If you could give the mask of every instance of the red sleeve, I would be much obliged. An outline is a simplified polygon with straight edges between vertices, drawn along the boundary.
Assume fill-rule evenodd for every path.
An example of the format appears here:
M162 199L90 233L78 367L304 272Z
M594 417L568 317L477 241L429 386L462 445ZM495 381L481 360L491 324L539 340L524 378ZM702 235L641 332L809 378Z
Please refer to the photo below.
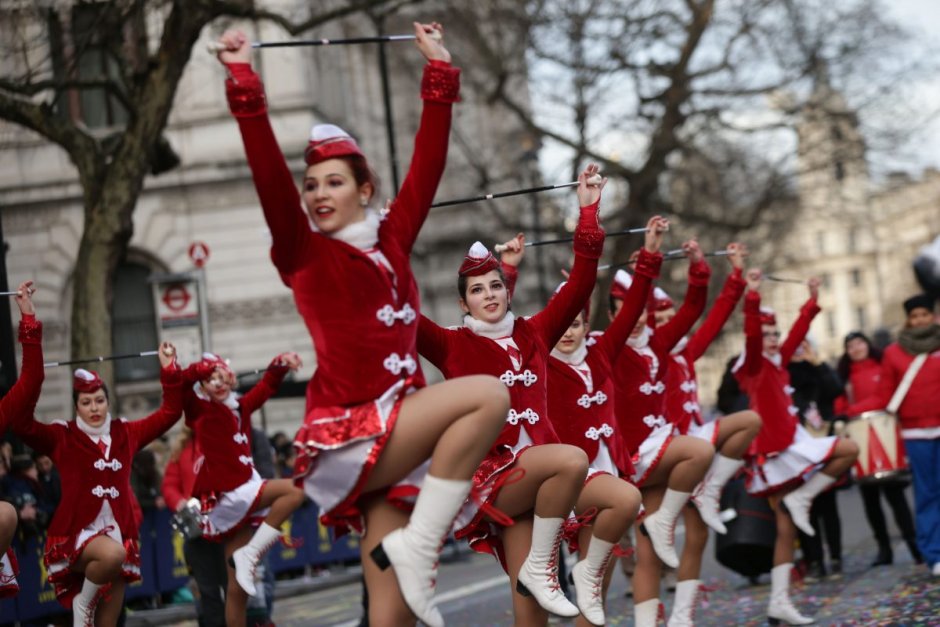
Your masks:
M443 61L431 61L425 66L421 87L421 96L424 102L420 124L415 139L413 156L408 173L390 208L387 220L389 230L398 240L406 254L410 253L419 231L426 218L445 167L449 141L453 103L459 99L459 80L460 70Z
M264 90L260 79L249 64L228 64L229 77L225 84L231 112L236 117L242 137L246 155L265 218L272 235L271 258L280 273L289 273L296 268L296 264L310 237L309 222L303 211L300 195L296 184L276 140L268 118Z
M501 267L506 284L508 294L511 300L514 295L514 291L518 280L518 267L501 262Z
M145 418L127 423L128 432L134 442L134 451L139 450L164 433L179 419L182 413L183 393L183 384L180 370L177 365L170 368L161 369L160 377L163 390L162 404L156 411Z
M161 486L161 492L166 503L170 511L176 511L181 503L189 497L189 495L184 494L180 460L176 459L169 462L164 470L163 480Z
M596 279L598 260L603 249L604 233L598 222L599 201L589 206L581 208L579 223L574 236L573 248L575 255L575 260L567 282L549 301L543 310L531 318L532 324L550 350L563 335L574 319L583 309L591 295Z
M442 370L443 365L446 360L448 349L448 337L449 331L441 327L422 314L419 320L419 324L417 334L417 346L419 354L424 357L440 370Z
M0 401L0 435L8 425L27 445L34 449L48 454L53 451L58 440L55 427L36 421L34 416L44 377L42 343L42 324L32 315L24 315L19 324L19 340L22 346L23 360L20 376L5 396Z
M813 319L821 310L815 299L811 298L801 307L800 314L780 348L783 368L789 363L793 354L805 338L809 331L810 325Z
M859 413L865 411L886 408L900 383L907 369L897 364L889 353L893 347L889 346L884 353L881 364L881 373L877 393L866 399L856 404Z
M644 315L652 283L659 275L663 257L661 253L649 253L644 247L640 252L633 274L633 280L620 310L615 318L598 341L597 348L607 354L610 363L614 363L641 315Z
M661 327L657 328L653 338L664 350L669 351L686 335L703 312L707 301L707 293L710 274L710 266L702 260L696 263L690 264L688 286L686 294L682 305L671 320Z
M721 292L702 324L691 337L686 349L694 362L701 357L720 332L724 325L732 314L746 287L746 283L742 277L742 271L736 267L726 280Z
M269 398L275 394L282 383L289 369L287 366L278 363L276 358L267 368L264 375L261 380L239 399L239 403L243 416L249 416L262 406Z
M745 348L743 356L743 365L740 370L743 375L749 377L758 376L762 365L763 342L762 329L760 319L760 294L756 291L748 291L744 299L744 312ZM736 374L739 369L735 368Z

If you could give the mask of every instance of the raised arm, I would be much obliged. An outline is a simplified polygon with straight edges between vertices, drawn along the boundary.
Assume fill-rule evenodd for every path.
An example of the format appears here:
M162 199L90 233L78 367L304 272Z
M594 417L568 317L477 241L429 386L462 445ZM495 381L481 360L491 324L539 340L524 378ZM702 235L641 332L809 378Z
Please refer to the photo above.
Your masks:
M707 292L711 269L706 262L697 242L691 240L682 245L690 259L687 290L682 304L672 319L662 326L656 329L653 340L669 351L686 335L704 311L707 300Z
M802 306L798 317L780 348L783 368L789 363L795 351L805 338L809 331L810 325L813 319L821 310L817 303L818 289L820 282L818 278L813 277L808 282L810 297Z
M451 57L441 39L436 39L430 34L444 32L440 24L415 24L416 44L428 61L425 67L421 85L421 94L424 104L419 127L415 139L413 156L408 172L391 206L386 222L386 227L391 235L397 239L406 253L410 253L419 231L426 218L445 167L449 141L453 104L459 100L459 80L460 70L450 65Z
M448 350L447 345L448 344L447 337L449 331L441 327L421 313L417 333L417 348L420 355L424 357L440 370L446 360Z
M288 371L297 371L302 365L300 358L295 352L287 352L275 357L269 365L260 381L239 399L240 407L249 415L258 409L272 396L276 393Z
M134 451L139 450L164 433L181 417L183 408L183 389L184 385L181 371L176 361L176 349L170 344L164 341L161 345L158 355L161 363L160 381L163 389L162 402L157 410L143 419L127 423L128 432L133 442L132 446Z
M500 264L503 275L506 282L506 287L510 300L512 299L518 278L518 267L524 257L525 251L525 235L519 232L515 237L502 244L503 249L500 253ZM495 247L499 250L500 246Z
M13 414L26 416L32 420L44 380L44 373L42 347L42 323L36 319L31 296L35 291L32 281L25 281L18 287L16 301L21 313L18 338L22 346L23 360L20 376L0 402L0 436L6 429L7 422L13 419Z
M661 246L663 235L668 228L668 220L659 216L655 216L648 221L644 247L640 251L635 263L631 283L619 312L597 343L597 349L606 353L611 364L615 361L641 316L645 314L650 291L653 281L659 277L663 256L659 251Z
M596 279L598 260L602 252L605 234L599 223L599 206L601 191L607 179L597 185L589 184L588 180L598 174L597 164L590 164L579 176L578 194L580 207L579 222L574 235L573 249L575 258L569 278L563 286L550 300L544 309L530 319L532 324L549 348L555 345L590 298Z
M730 317L745 291L746 284L743 278L743 265L747 252L743 244L732 243L727 247L729 260L732 264L732 272L727 278L720 294L713 304L704 321L690 338L686 350L693 361L701 357L720 332L724 325Z
M309 223L303 211L298 189L276 140L268 116L264 89L259 76L252 69L250 63L250 45L244 34L239 31L227 31L219 41L228 47L219 54L219 58L227 69L226 91L231 113L237 120L242 137L246 155L265 218L272 235L271 258L280 273L292 272L310 234Z
M762 365L763 340L760 316L760 294L759 289L761 281L761 271L756 269L752 269L747 272L746 279L748 288L744 300L744 317L745 347L744 351L733 368L734 373L748 377L758 376Z

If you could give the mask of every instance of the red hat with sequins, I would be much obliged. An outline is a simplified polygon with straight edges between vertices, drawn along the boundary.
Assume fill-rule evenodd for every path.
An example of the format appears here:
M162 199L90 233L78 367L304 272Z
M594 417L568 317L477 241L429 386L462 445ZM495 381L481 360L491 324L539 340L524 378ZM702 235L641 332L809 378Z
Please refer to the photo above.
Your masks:
M228 361L213 353L209 352L204 352L199 363L207 372L211 372L217 368L221 370L229 381L229 383L234 385L235 377L234 373L231 369Z
M770 308L766 307L761 307L759 311L760 315L760 321L761 325L774 326L777 324L774 310Z
M660 287L655 287L649 299L647 307L649 311L662 311L674 308L674 302L668 294Z
M76 369L73 374L73 390L79 393L93 393L104 387L104 382L96 372L83 369Z
M480 242L478 241L472 245L458 271L458 274L463 277L480 276L499 268L500 264L490 250Z
M309 142L304 154L307 165L312 165L329 159L350 156L364 156L355 140L345 131L336 125L328 124L319 124L312 127Z
M610 296L615 299L626 300L628 290L629 290L632 284L632 276L627 272L621 269L616 272L610 288Z

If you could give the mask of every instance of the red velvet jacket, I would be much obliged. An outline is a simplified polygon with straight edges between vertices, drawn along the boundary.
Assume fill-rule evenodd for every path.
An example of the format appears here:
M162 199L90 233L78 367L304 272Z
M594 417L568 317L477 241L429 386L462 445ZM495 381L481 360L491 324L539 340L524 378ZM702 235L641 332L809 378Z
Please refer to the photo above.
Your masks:
M419 295L409 261L412 246L425 219L446 162L452 103L458 99L459 70L441 62L432 62L425 66L421 92L424 106L410 169L388 214L379 227L377 248L391 264L396 284L367 254L346 243L312 231L295 182L275 139L267 114L264 93L259 79L247 64L230 64L231 77L226 84L231 109L238 121L253 178L273 239L271 257L282 278L292 290L297 307L313 339L318 365L307 391L307 412L316 407L349 407L373 401L398 382L410 378L416 387L424 384L417 357L416 336Z
M697 378L694 364L704 353L717 336L733 312L745 289L746 285L740 269L734 269L726 280L722 290L702 324L689 338L684 348L680 351L670 353L666 379L666 397L667 418L676 425L681 434L687 434L692 421L702 425L702 417L697 385Z
M418 350L449 379L474 374L491 374L504 382L510 391L511 407L506 424L491 450L496 451L504 445L515 446L523 426L535 445L560 442L548 418L547 395L547 365L550 351L588 301L596 279L597 262L603 246L604 234L596 221L597 203L581 209L581 217L574 241L575 261L568 281L540 312L530 318L516 318L511 336L522 355L522 364L517 370L505 349L494 340L478 335L469 328L444 329L422 315L418 331Z
M929 355L915 378L911 387L898 409L898 415L901 429L940 428L940 350L936 350ZM915 356L907 352L898 343L893 343L885 349L882 359L882 373L879 385L878 404L882 407L887 406L893 394Z
M865 411L877 409L883 409L885 405L881 404L879 390L882 373L882 367L880 363L871 357L858 362L851 362L849 366L849 380L846 384L846 393L838 397L834 403L834 413L852 417L857 416Z
M780 348L778 358L774 360L763 354L763 339L760 318L760 294L752 291L746 294L744 307L746 344L744 352L734 367L734 372L742 391L749 396L751 408L762 417L762 427L751 446L751 452L765 455L782 451L791 446L798 422L798 410L792 401L790 379L787 367L794 353L808 333L811 321L821 310L814 299L810 299L801 307L800 314Z
M23 352L23 362L21 375L10 389L0 400L0 436L6 432L7 428L18 416L24 419L32 419L44 379L44 371L41 345L42 335L42 324L32 315L22 315L19 325L19 338Z
M641 444L657 426L666 424L665 382L669 353L689 330L705 309L710 269L707 263L703 260L697 263L690 264L688 286L683 304L671 320L651 334L647 348L639 349L627 345L627 349L621 351L614 367L615 395L615 409L621 435L630 454L635 455Z
M139 531L134 512L136 501L130 486L130 475L133 457L137 452L166 431L180 418L182 411L182 383L179 368L161 370L163 402L159 409L143 419L131 422L124 418L112 420L110 424L111 445L108 458L104 457L96 444L76 426L75 420L65 421L58 420L50 424L38 423L31 414L12 414L12 429L33 449L49 456L59 470L62 486L62 498L49 526L47 548L54 551L56 543L63 542L77 534L97 517L104 499L108 500L124 539L138 539ZM35 377L43 368L41 345L36 344L27 352L25 342L23 377Z
M199 364L188 367L183 376L188 384L184 393L184 409L187 425L193 429L195 442L202 456L195 461L196 478L191 493L196 497L233 490L250 479L254 467L251 448L251 416L276 392L288 370L286 366L271 363L261 380L245 394L238 398L238 415L224 403L198 397L191 384L208 377L206 373L197 372Z
M633 474L632 462L620 435L614 411L614 388L612 368L637 320L644 314L652 283L659 275L663 254L651 254L642 248L634 273L634 278L620 312L603 335L588 344L584 362L577 367L589 369L592 386L588 388L584 378L576 371L576 367L553 356L549 357L548 400L549 417L562 442L583 448L591 461L597 456L600 440L605 443L622 476L628 477Z

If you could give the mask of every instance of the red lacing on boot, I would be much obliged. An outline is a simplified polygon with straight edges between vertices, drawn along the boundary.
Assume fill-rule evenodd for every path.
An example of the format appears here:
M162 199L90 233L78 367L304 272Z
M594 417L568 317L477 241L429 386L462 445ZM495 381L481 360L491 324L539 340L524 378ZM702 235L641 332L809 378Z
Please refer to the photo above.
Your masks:
M612 553L615 557L626 558L632 557L635 553L635 548L633 547L623 548L618 544L614 546Z
M564 537L560 529L556 535L553 543L551 556L547 562L546 567L546 573L549 584L549 589L553 591L559 591L561 587L558 577L558 561L560 557L560 547Z
M565 520L562 527L562 534L565 541L567 541L570 550L574 552L580 550L578 538L578 534L583 527L588 525L595 519L599 512L598 507L590 507L581 514Z
M658 602L657 619L657 624L660 622L666 623L667 621L665 612L665 608L664 604L660 601Z
M292 538L281 534L278 539L278 540L282 546L288 549L296 549L302 547L304 544L304 538L300 537Z
M596 599L598 598L602 598L603 594L603 581L610 561L614 554L614 548L607 555L599 567L597 572L595 574L596 577L592 592L592 597Z
M470 498L474 500L479 506L481 512L490 517L494 522L505 527L513 525L514 523L513 519L481 497L480 491L475 484L471 490ZM490 494L497 494L502 487L518 482L525 476L525 469L516 467L508 472L500 474L494 481Z

